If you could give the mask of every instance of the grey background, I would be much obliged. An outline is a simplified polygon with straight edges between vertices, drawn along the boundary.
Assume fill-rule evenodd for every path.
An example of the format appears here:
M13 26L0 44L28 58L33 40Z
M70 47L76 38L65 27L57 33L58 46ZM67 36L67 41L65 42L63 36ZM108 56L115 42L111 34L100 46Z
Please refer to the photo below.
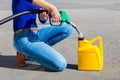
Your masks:
M91 8L95 7L93 8L100 7L109 8L120 9L120 0L47 0L47 1L52 3L58 7L58 8L62 8L65 9L65 8L69 9L73 8L71 9L80 8L89 8L93 7ZM6 10L11 9L11 6L12 0L0 0L0 9L4 10L8 9Z
M67 69L61 72L52 72L44 70L44 68L36 63L32 62L27 62L30 64L26 67L22 68L16 67L15 62L16 56L16 52L13 47L12 44L12 38L13 34L12 27L12 21L9 22L4 24L5 25L0 25L0 80L34 80L62 80L120 80L120 75L119 77L120 71L120 34L119 36L120 30L120 0L53 0L46 0L56 5L59 9L60 10L65 10L68 14L72 20L78 27L80 31L84 34L86 40L87 39L91 39L97 36L101 36L103 40L104 58L104 67L102 71L87 71L77 70L77 33L75 32L68 38L62 41L54 46L52 47L54 48L60 52L66 59L68 61L68 65ZM10 15L11 15L11 0L0 0L0 20ZM43 26L39 23L38 21L39 26Z

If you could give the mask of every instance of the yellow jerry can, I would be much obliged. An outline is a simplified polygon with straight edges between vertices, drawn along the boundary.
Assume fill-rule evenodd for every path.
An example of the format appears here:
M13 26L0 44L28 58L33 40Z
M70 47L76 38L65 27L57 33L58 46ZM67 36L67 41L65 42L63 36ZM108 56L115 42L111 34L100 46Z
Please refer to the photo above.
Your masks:
M88 41L89 40L78 40L78 70L102 70L103 68L103 51L102 38L100 36L96 36L98 37L92 39ZM99 44L98 45L96 44L92 44L97 41L98 41Z

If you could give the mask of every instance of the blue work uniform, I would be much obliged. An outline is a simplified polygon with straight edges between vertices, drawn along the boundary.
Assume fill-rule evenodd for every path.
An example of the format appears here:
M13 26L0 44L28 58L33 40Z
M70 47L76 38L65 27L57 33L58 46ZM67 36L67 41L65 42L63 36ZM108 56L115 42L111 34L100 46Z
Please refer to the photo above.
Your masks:
M73 29L70 25L66 24L62 24L61 26L49 26L51 25L40 27L38 30L34 31L18 33L15 33L13 39L14 46L16 50L17 51L25 55L27 59L27 60L31 60L36 62L51 70L57 71L61 71L65 69L67 65L67 62L65 58L57 51L50 46L56 45L55 44L71 35L73 31ZM25 29L37 27L36 18L36 14L27 14L20 16L14 19L13 24L13 26L14 32ZM16 14L27 10L40 9L41 7L36 6L32 4L32 0L12 0L12 8L13 14Z

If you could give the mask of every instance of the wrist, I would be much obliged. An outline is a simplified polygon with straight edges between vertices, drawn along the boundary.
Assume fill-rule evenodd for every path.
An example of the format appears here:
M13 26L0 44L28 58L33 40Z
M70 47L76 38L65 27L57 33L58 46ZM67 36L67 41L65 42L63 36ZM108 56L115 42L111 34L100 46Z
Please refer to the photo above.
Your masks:
M52 11L57 10L57 8L53 5L49 3L47 5L47 10Z

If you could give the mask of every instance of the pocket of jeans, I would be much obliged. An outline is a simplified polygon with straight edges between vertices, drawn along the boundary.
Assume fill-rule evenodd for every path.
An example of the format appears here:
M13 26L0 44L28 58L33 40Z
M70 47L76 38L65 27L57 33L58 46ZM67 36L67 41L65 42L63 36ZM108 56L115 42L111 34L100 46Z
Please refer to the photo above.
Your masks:
M29 35L29 39L28 37L29 41L35 42L36 41L38 41L38 31L37 30L35 31L31 31Z

